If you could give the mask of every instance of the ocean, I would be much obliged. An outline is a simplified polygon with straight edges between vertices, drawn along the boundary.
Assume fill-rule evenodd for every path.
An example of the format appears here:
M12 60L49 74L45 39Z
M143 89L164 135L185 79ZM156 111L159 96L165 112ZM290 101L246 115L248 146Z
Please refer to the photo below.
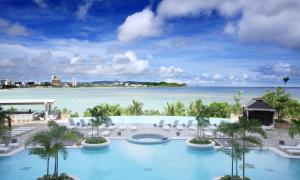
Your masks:
M156 109L162 111L167 102L173 103L171 102L182 101L187 107L190 102L199 98L206 104L215 101L224 101L229 103L233 103L233 97L239 90L243 91L242 102L245 103L253 98L262 96L266 90L274 90L274 88L258 87L162 87L140 88L112 87L94 87L90 88L24 88L18 89L0 90L0 99L58 99L57 107L61 108L65 107L75 112L83 113L88 108L103 103L119 104L124 107L129 105L133 99L140 101L144 103L144 109ZM287 88L286 91L291 94L293 98L300 100L300 88ZM45 107L38 106L30 108L42 110ZM29 107L22 107L26 109Z

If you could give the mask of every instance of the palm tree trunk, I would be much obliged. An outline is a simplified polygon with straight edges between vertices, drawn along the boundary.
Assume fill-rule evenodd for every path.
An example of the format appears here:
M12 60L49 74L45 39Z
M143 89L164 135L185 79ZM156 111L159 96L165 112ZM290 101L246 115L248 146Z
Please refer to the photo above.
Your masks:
M235 166L236 164L235 170L236 168L236 176L238 176L238 159L236 157L236 163Z
M243 133L243 157L242 155L243 161L243 179L245 179L245 130Z
M233 136L230 138L232 138L231 141L232 139L231 146L231 158L232 162L231 166L232 164L231 171L231 176L233 179L233 175L234 163L234 157L233 156L234 152L232 151L234 151L233 146Z
M49 165L50 157L48 157L47 160L47 178L49 175Z
M92 125L92 138L93 136L93 123Z

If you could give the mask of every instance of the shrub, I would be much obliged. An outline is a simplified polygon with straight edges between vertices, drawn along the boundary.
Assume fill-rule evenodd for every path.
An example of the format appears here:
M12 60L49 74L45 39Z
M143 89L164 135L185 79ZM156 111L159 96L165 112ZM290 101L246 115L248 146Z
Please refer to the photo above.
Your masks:
M71 177L64 173L62 173L58 176L58 180L73 180L75 179ZM48 175L45 175L42 177L37 178L37 180L56 180L55 176L51 175L47 176Z
M194 138L190 140L190 143L197 144L210 144L211 142L211 141L207 139Z
M91 144L101 144L106 142L107 140L105 138L101 137L89 137L91 138L87 138L85 141L86 143Z
M220 180L243 180L243 178L239 176L235 176L231 177L230 175L226 175L222 177L221 176ZM246 177L245 176L244 180L250 180L250 178Z

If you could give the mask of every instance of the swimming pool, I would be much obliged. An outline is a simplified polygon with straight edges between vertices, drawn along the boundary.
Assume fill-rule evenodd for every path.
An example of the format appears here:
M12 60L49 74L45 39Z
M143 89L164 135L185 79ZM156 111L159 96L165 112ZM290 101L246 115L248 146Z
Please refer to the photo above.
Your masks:
M215 176L230 173L230 159L222 153L217 151L196 151L186 148L184 140L173 140L166 144L152 145L143 145L133 144L123 140L112 140L110 147L108 149L97 151L93 150L75 149L69 149L69 156L67 160L59 160L59 166L60 172L63 171L81 178L81 180L92 180L96 179L109 180L167 180L210 180ZM269 151L252 151L247 157L247 162L255 165L255 169L248 169L246 173L250 177L255 180L264 180L268 179L277 180L298 180L300 177L300 160L285 159ZM31 180L41 175L45 172L45 162L34 156L29 156L27 151L24 151L13 157L0 158L0 180L13 180L18 179L27 180Z

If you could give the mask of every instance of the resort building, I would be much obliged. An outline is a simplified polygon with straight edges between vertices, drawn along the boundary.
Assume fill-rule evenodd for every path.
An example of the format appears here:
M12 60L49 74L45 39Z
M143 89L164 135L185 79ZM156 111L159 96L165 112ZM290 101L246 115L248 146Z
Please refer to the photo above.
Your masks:
M256 119L260 121L261 121L262 125L268 126L272 124L273 122L274 117L275 109L273 108L269 105L261 98L255 98L247 104L245 105L247 106L243 107L243 114L249 119Z
M72 78L71 86L74 87L78 86L77 85L77 82L75 78Z
M59 77L54 75L52 75L51 80L52 87L53 86L61 86L61 81Z

